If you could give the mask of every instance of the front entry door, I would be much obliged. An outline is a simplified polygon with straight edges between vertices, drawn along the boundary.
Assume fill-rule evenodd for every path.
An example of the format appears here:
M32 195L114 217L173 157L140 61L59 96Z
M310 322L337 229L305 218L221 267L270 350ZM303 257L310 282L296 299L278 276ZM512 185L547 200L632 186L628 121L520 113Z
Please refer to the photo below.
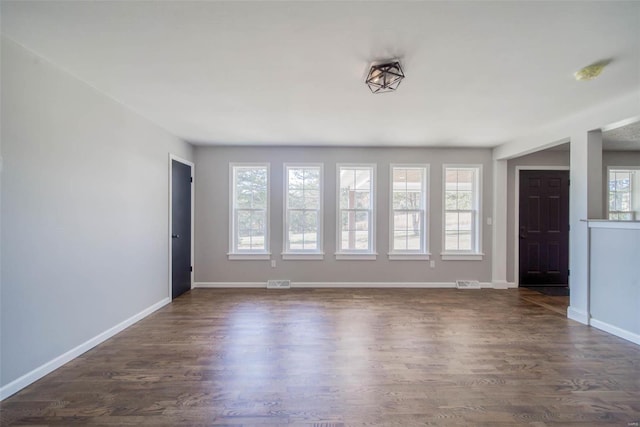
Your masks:
M530 171L522 170L520 174L519 225L519 286L551 286L555 285L567 286L568 282L569 214L569 171L552 170Z
M171 253L172 257L172 298L176 298L191 288L191 189L192 184L191 171L191 166L172 159L172 180L171 205L172 215Z

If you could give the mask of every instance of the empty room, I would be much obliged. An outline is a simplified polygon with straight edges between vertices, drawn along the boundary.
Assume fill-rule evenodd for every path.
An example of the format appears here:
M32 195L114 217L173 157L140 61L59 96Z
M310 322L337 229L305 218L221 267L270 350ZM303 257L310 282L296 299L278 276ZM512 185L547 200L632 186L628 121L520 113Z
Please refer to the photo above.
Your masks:
M202 426L640 426L640 1L57 1L1 1L0 146L0 425Z

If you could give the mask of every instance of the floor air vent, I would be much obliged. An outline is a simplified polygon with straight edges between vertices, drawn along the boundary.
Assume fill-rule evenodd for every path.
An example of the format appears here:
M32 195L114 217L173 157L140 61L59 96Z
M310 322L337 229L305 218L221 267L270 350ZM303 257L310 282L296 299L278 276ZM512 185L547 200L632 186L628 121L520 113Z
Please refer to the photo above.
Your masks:
M289 280L268 280L267 283L267 289L290 289L291 285L291 281Z
M478 281L476 280L457 280L456 283L456 287L459 289L480 289L480 285Z

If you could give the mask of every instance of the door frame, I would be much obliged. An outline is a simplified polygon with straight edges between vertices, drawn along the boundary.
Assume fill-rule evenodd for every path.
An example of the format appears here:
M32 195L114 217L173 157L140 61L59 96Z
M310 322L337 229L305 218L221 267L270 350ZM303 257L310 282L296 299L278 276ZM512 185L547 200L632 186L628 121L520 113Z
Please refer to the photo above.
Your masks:
M168 243L168 297L172 299L172 227L173 223L172 212L172 199L173 195L172 174L172 163L174 160L190 167L192 180L191 191L191 216L190 220L191 224L190 231L191 237L190 260L191 267L194 265L194 218L195 196L195 164L192 162L171 153L169 153L168 170L169 189L168 204L168 231L167 235ZM190 288L193 289L194 279L194 268L190 273Z
M520 182L520 171L527 170L535 170L548 171L553 170L566 171L570 171L570 166L540 166L518 165L515 169L515 196L514 219L514 226L513 230L514 234L514 284L517 289L519 285L519 220ZM569 263L571 254L569 254ZM569 198L571 197L569 193Z

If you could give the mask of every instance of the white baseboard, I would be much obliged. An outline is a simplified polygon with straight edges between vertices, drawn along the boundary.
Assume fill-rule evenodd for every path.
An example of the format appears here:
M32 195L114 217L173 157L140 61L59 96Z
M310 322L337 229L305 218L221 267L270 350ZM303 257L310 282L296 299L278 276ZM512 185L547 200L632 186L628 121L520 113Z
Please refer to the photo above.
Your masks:
M509 284L507 281L501 280L494 280L492 284L494 289L507 289L509 288Z
M267 282L263 282L194 282L192 287L193 289L200 288L266 288Z
M297 282L291 281L291 288L456 288L455 282ZM193 288L266 288L266 281L264 282L195 282ZM481 288L494 288L493 284L488 282L480 282Z
M632 342L636 344L640 345L640 335L626 330L592 318L590 322L591 326L619 337Z
M99 334L94 337L48 362L22 376L0 388L0 401L12 395L60 367L98 345L157 310L171 302L171 298L165 298L113 327Z
M583 311L572 308L574 307L569 306L567 309L567 317L570 319L581 323L587 325L589 324L589 317L587 313Z

